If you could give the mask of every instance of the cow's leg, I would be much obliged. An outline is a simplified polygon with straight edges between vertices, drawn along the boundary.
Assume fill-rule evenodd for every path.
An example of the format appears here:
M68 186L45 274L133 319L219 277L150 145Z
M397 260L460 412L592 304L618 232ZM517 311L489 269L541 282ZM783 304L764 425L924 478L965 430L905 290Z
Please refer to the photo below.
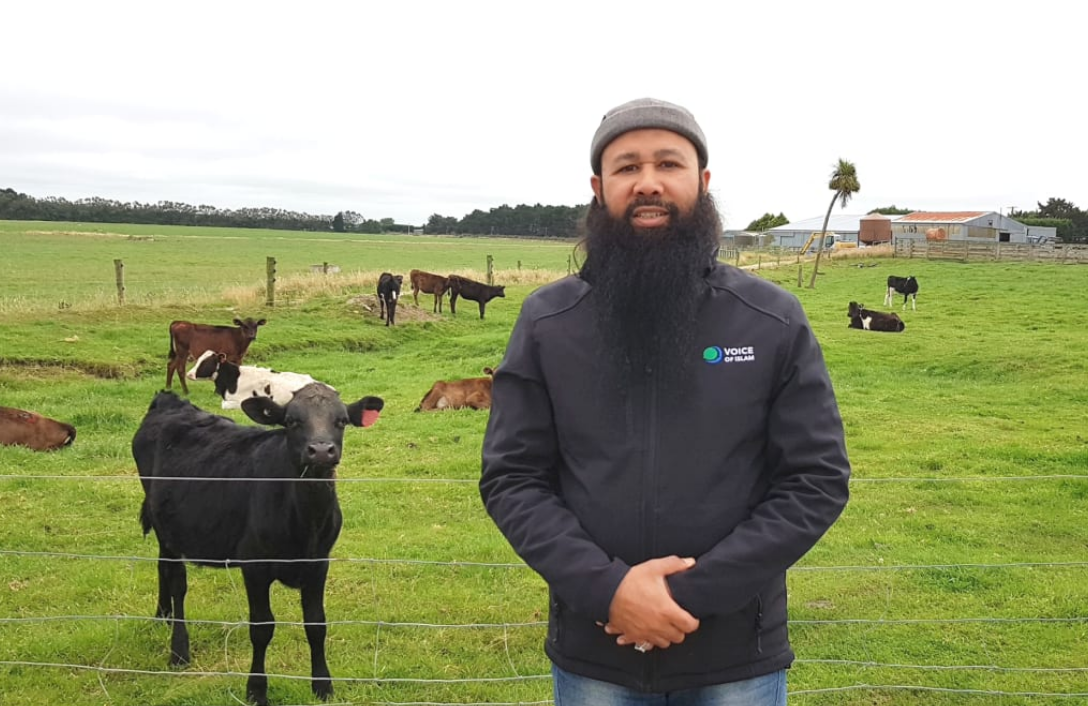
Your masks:
M168 389L172 387L172 379L175 371L177 372L179 381L185 394L188 394L187 384L185 378L185 366L189 358L188 348L179 347L172 347L173 356L168 358L167 380L166 385Z
M480 319L483 320L484 318L485 306L485 302L481 301L479 304Z
M451 291L450 296L450 302L449 302L451 314L456 314L455 307L455 303L458 298L458 293L455 291Z
M892 298L894 294L894 288L889 286L886 293L884 300L884 306L888 306L891 305Z
M386 324L387 326L395 324L395 313L397 302L396 298L393 298L389 303L387 309L387 313Z
M271 575L267 569L255 564L246 564L242 570L249 608L249 631L252 647L252 661L247 686L247 699L259 706L267 706L267 676L265 672L265 659L268 646L272 639L275 630L274 617L270 605L269 591L272 581Z
M415 287L414 286L412 292L415 304L418 308L419 304L418 301L418 297L419 289Z
M323 603L324 592L328 567L327 562L314 565L312 575L306 578L301 585L301 601L306 634L310 650L311 658L312 692L320 699L326 700L333 695L333 685L326 660L325 647L327 629L325 609Z
M916 293L915 293L911 295L911 299L912 311L916 311Z
M156 616L172 619L172 629L169 664L173 666L184 666L190 663L190 643L186 624L184 603L187 591L187 571L184 563L173 553L164 549L160 546L160 558L158 564L160 587Z

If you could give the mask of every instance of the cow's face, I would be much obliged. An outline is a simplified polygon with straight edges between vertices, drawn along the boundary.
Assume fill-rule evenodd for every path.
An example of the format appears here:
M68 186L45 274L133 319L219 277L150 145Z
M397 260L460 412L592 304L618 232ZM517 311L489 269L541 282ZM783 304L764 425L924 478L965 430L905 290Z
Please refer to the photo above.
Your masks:
M295 461L300 477L332 478L336 467L340 461L344 431L346 425L369 426L375 422L384 404L379 397L366 397L348 406L344 405L335 390L321 383L312 383L298 390L288 405L280 406L267 397L251 397L242 402L242 409L251 419L262 424L285 427L289 454Z
M248 341L254 340L257 336L257 331L258 327L266 323L266 319L255 320L251 317L244 320L235 318L233 323L240 328L243 338Z
M591 176L591 185L598 202L604 205L614 219L625 219L629 206L636 205L629 223L641 228L658 228L669 224L669 205L675 205L682 215L692 213L700 196L709 186L710 170L701 169L694 144L678 133L661 129L638 129L622 134L608 145L602 153L601 174ZM653 205L637 205L644 202Z

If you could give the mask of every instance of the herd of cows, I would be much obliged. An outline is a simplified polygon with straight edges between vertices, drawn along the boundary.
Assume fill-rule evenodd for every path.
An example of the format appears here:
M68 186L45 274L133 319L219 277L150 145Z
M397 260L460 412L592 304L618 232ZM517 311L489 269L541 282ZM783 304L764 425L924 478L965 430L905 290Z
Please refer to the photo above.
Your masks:
M381 397L367 396L345 405L334 388L307 375L244 365L243 360L265 319L245 318L227 327L179 321L171 322L166 388L177 372L183 391L188 392L186 380L212 380L225 408L239 408L260 426L247 426L200 409L167 389L156 394L133 438L131 448L145 495L139 517L145 535L154 530L159 547L156 617L171 621L170 665L183 666L190 662L189 637L185 621L186 563L222 568L241 567L248 601L252 658L247 684L247 700L262 706L267 704L266 652L276 627L268 593L275 580L299 590L311 660L311 689L318 698L328 699L334 691L325 655L326 625L324 598L329 554L341 531L342 519L334 482L347 426L368 427L376 421L385 405ZM46 450L71 444L77 433L72 426L25 411L0 406L0 441ZM503 289L453 275L445 277L413 269L408 277L417 305L419 292L434 294L436 313L448 292L452 313L458 296L478 302L482 319L487 301L504 295ZM415 411L491 407L491 368L484 368L485 377L435 382ZM876 312L850 301L850 328L879 331L903 331L904 324L895 313ZM377 287L383 321L392 326L403 277L383 272ZM917 279L889 276L885 305L898 293L916 309Z
M145 535L154 530L159 547L156 617L171 621L169 664L182 667L190 662L190 641L185 619L186 563L220 568L241 567L249 608L252 660L247 685L247 700L259 705L268 704L265 656L276 626L268 592L275 581L299 590L311 658L312 692L326 700L334 691L325 655L326 625L324 598L329 554L340 533L342 518L334 482L347 426L368 427L376 421L385 405L379 396L367 396L345 405L334 388L303 373L286 372L242 364L265 319L236 318L231 326L172 321L165 388L154 397L130 445L145 495L139 517ZM28 411L0 407L0 441L48 451L72 444L77 431L72 426ZM485 377L435 382L415 411L491 407L491 368L484 368ZM505 290L457 276L443 277L413 270L410 275L413 291L435 294L437 307L448 292L452 312L457 296L479 302L481 319L487 302ZM239 409L261 426L253 427L200 409L170 390L175 372L186 395L188 381L211 380L226 409ZM402 278L385 272L379 280L378 293L386 326L393 324Z
M865 308L863 304L851 300L848 306L849 328L877 331L892 332L902 332L905 328L905 324L896 312L882 312ZM916 310L916 298L919 288L917 280L914 276L902 277L893 275L888 277L884 302L884 306L890 306L895 295L900 294L904 296L903 309L905 310L908 300L912 303L912 310Z
M414 269L408 275L414 301L418 307L420 292L434 295L433 313L441 313L443 299L448 293L450 312L456 315L456 302L459 297L478 303L480 318L484 319L486 303L497 297L505 297L504 285L489 285L458 275L451 274L445 276ZM404 276L383 272L378 279L377 294L380 305L380 315L388 327L394 324L397 300L400 296Z

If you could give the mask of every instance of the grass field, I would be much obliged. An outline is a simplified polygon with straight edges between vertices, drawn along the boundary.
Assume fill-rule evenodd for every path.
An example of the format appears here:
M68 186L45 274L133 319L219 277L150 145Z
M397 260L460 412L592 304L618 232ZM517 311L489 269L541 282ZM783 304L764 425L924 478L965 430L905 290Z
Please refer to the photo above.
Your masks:
M191 569L188 602L194 663L184 672L167 668L169 628L154 619L157 543L141 536L137 515L142 496L128 444L152 396L164 384L168 321L178 318L225 324L237 315L267 317L247 361L310 374L337 387L346 400L376 393L388 404L376 427L348 432L339 490L346 525L333 554L327 597L329 656L339 703L530 703L550 700L548 664L541 651L547 594L540 579L523 567L484 513L475 484L486 413L411 413L434 379L473 376L499 361L522 299L538 285L566 274L572 243L403 236L365 236L125 226L0 222L0 404L32 409L74 424L80 433L73 447L50 455L0 447L0 705L183 704L226 706L243 700L249 653L245 597L239 572ZM1088 267L933 262L859 258L826 263L816 289L798 288L796 264L758 271L800 297L824 348L843 413L854 474L850 505L822 542L790 573L791 635L799 659L790 673L791 705L815 706L996 704L1010 706L1088 702L1088 539L1084 527L1088 489L1088 330L1083 324ZM371 307L377 273L422 270L484 274L488 254L508 296L491 301L482 322L470 302L457 316L432 314L430 297L402 301L397 327L384 327ZM272 600L280 624L269 651L270 699L277 704L310 704L308 655L296 593L278 586ZM905 333L881 334L847 329L846 303L854 299L879 309L888 274L918 276L918 310L904 312ZM264 261L277 258L277 305L265 308ZM113 259L126 264L126 305L116 305ZM191 400L208 409L218 409L210 386L193 383ZM339 275L314 275L310 264L340 265Z

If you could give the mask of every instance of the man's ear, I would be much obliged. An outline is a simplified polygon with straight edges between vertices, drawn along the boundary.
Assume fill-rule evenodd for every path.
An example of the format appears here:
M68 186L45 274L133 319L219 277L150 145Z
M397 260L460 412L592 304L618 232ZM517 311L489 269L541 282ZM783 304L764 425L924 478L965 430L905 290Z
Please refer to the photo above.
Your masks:
M706 192L708 191L711 175L710 169L704 169L702 173L702 181L703 191Z
M594 193L595 198L598 205L603 204L603 199L601 193L601 177L595 174L591 176L591 187Z

